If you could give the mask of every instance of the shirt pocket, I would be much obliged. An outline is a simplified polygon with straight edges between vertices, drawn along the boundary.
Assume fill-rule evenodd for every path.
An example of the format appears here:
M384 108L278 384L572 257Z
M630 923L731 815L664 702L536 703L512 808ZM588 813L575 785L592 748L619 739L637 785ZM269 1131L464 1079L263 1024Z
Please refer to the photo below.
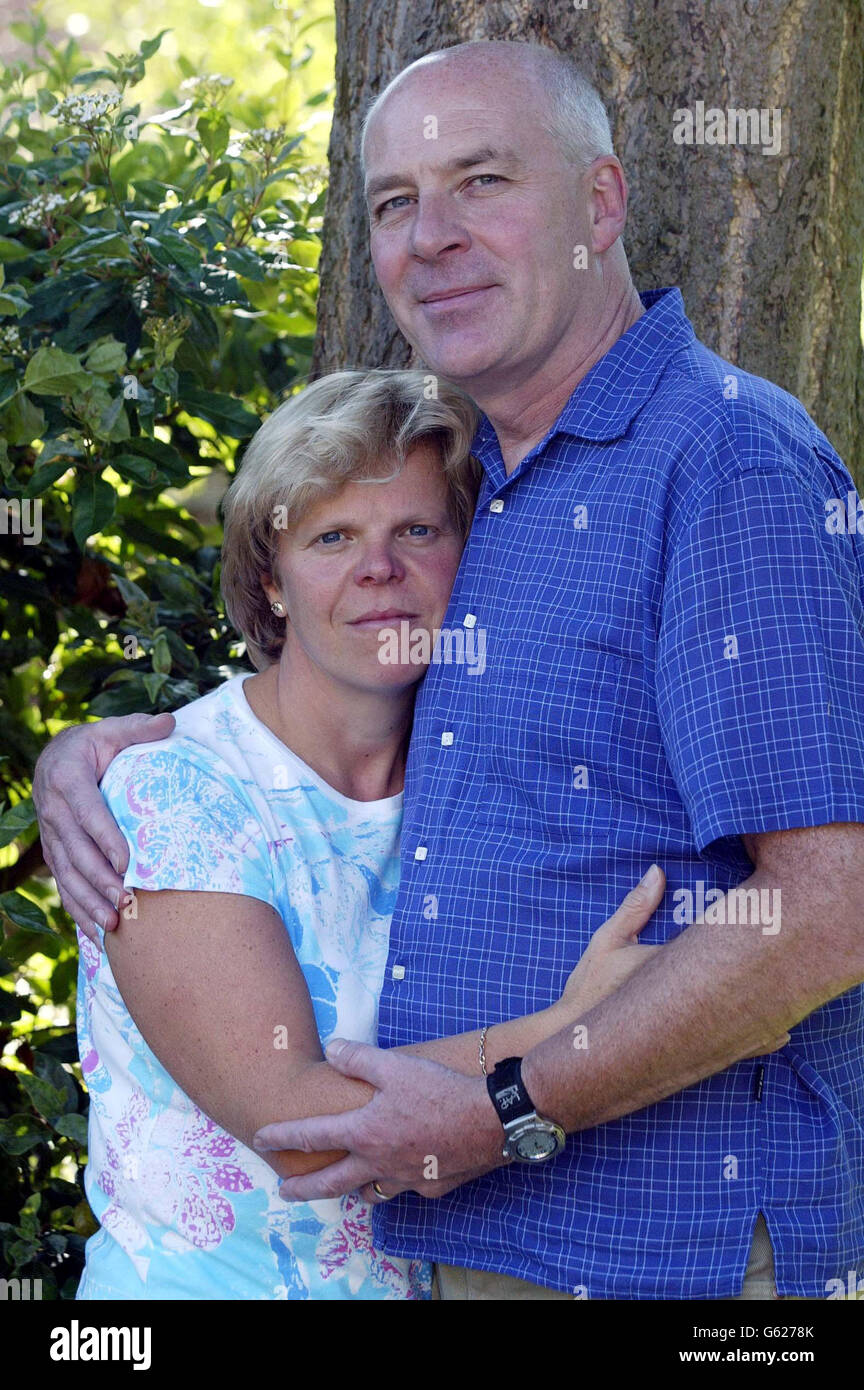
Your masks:
M503 646L493 708L488 712L497 735L488 752L488 767L493 783L519 786L524 816L539 817L548 837L578 834L607 839L615 811L615 763L621 755L620 736L623 713L620 700L627 660L617 653L575 641L564 632L558 641L513 635Z

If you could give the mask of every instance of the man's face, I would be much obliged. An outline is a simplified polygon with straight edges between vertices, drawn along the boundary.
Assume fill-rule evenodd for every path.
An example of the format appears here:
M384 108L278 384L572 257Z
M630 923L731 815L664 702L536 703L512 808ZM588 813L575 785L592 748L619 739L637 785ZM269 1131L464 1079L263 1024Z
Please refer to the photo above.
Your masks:
M412 74L389 97L369 127L366 146L366 181L372 258L379 283L399 327L432 370L470 390L515 384L539 369L573 324L588 270L574 270L574 246L590 243L585 179L565 159L555 139L538 129L537 106L543 99L530 78L502 69L465 71L437 63Z

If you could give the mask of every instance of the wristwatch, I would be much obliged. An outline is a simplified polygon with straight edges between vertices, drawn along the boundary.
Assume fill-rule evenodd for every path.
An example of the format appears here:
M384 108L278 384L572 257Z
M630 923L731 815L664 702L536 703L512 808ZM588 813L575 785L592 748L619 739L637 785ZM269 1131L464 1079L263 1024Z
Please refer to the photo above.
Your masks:
M521 1058L512 1057L500 1061L487 1079L488 1092L505 1132L504 1157L530 1163L546 1161L561 1152L566 1142L565 1131L555 1122L538 1114L522 1080L521 1071Z

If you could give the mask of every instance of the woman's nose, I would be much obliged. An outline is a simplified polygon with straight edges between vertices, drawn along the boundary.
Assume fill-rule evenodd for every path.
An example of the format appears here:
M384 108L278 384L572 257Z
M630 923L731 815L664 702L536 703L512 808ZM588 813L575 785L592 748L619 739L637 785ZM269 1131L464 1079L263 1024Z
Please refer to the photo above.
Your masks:
M368 545L358 560L355 573L358 583L368 579L379 583L400 577L404 572L404 568L399 561L395 546L382 543Z

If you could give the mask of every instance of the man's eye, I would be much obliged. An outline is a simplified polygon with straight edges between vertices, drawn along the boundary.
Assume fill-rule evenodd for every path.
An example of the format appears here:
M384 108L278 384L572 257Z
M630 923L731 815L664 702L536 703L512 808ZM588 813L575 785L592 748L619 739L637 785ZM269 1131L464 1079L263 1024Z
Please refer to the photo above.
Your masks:
M335 538L338 540L343 534L340 530L333 530L321 534L317 539L326 545L329 538Z
M419 533L422 535L427 535L431 533L432 528L427 524L415 524L408 528L411 534L415 535Z
M490 179L496 182L502 181L501 176L494 174L485 174L481 175L475 176L469 181L473 183L482 180Z
M380 204L376 209L376 215L380 216L387 211L394 210L394 205L408 201L408 195L396 195Z

